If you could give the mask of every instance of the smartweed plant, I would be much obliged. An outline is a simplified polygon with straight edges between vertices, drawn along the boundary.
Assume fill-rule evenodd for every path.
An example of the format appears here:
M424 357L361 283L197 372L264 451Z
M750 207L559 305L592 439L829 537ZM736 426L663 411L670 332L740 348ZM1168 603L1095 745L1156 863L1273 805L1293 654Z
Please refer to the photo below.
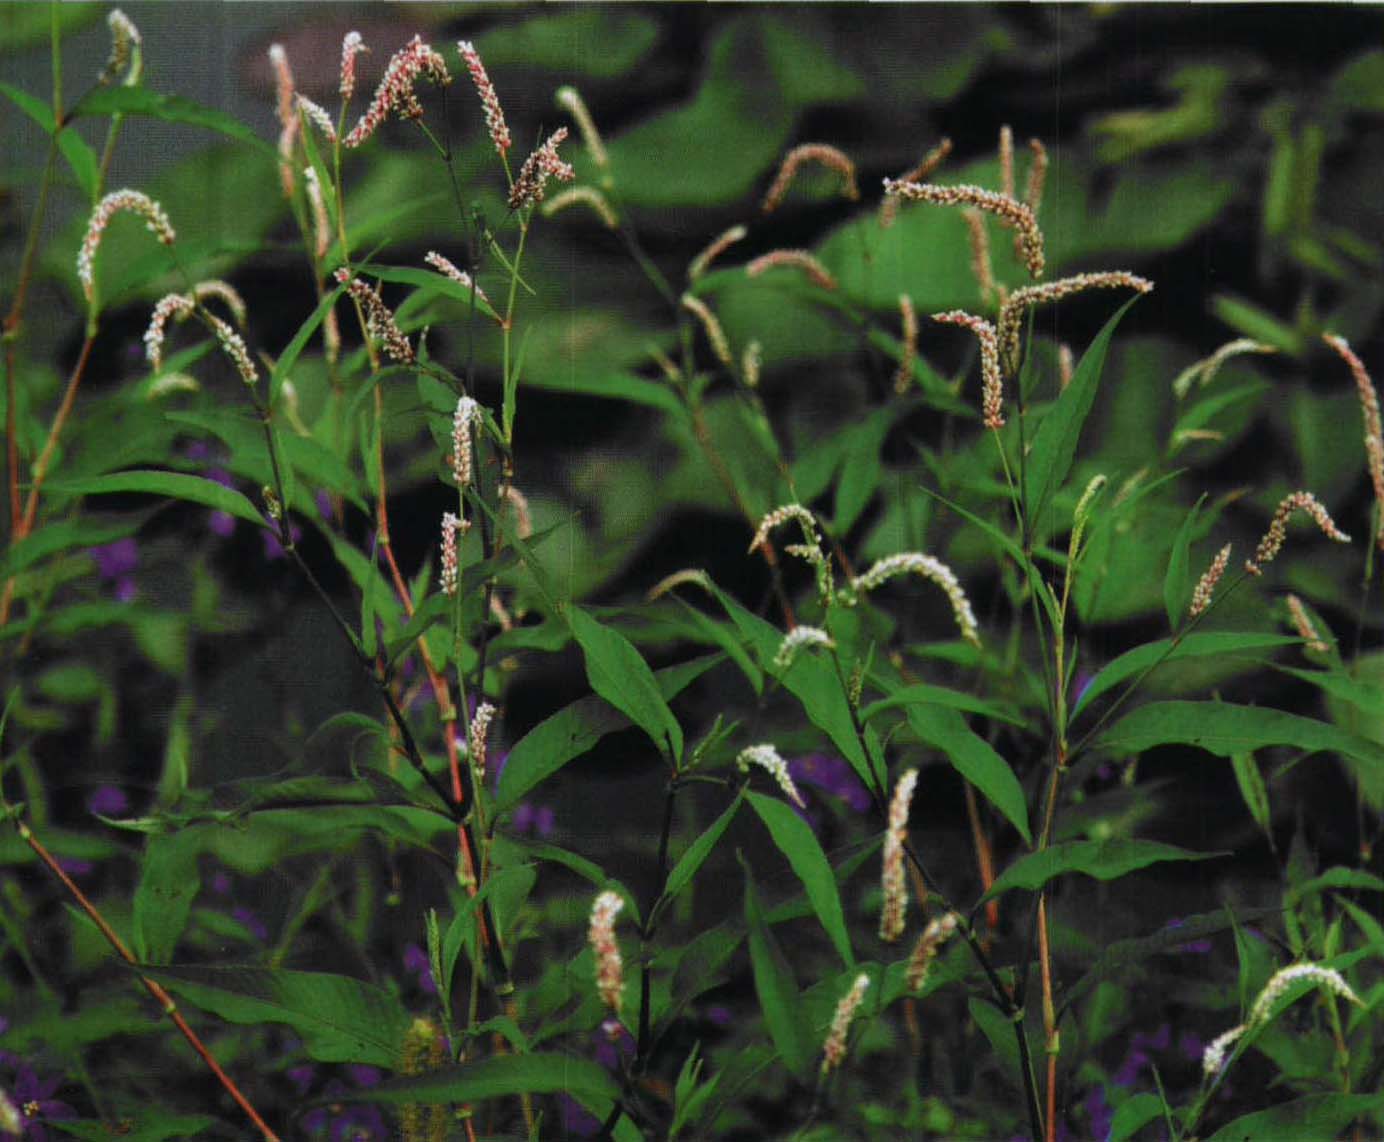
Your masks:
M684 108L604 137L579 87L557 83L539 125L511 120L486 58L538 62L580 33L628 46L656 24L640 10L528 14L473 41L443 32L267 48L278 138L152 84L157 62L127 14L109 11L110 61L95 75L63 67L68 9L17 9L51 24L52 96L0 85L48 142L9 187L25 210L4 319L7 520L0 616L4 671L0 928L0 1137L467 1138L1376 1138L1384 1129L1379 833L1384 771L1376 552L1384 549L1384 435L1371 371L1346 337L1369 328L1349 304L1284 325L1241 300L1219 306L1237 336L1168 354L1128 326L1163 294L1155 276L1100 263L1088 188L1036 139L962 164L950 139L909 140L924 157L884 178L832 141L794 141L744 61L758 59L783 100L852 99L851 69L777 13L732 13L715 26L702 90ZM185 190L109 185L113 156L152 121L209 129L225 139L209 162L242 206L240 238L218 233ZM1225 486L1215 467L1288 363L1314 379L1293 417L1302 458L1255 486ZM1357 255L1299 199L1277 231L1307 266ZM584 290L579 250L641 282L643 304L625 313ZM1146 122L1112 116L1101 129L1118 162L1167 142ZM670 211L700 194L726 208L687 257L663 234L707 219ZM36 305L73 305L71 352L34 333ZM1293 179L1310 140L1280 124L1273 179ZM635 426L622 456L600 420ZM1308 797L1330 791L1333 839Z

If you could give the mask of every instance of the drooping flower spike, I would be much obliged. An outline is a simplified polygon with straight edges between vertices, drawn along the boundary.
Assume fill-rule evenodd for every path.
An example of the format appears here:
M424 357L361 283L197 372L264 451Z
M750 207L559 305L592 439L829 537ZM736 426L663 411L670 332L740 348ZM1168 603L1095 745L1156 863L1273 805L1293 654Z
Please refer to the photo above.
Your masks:
M749 262L745 268L748 277L757 277L773 268L792 268L800 271L817 286L827 290L835 290L838 286L836 280L820 261L807 251L798 249L777 249L763 254Z
M899 181L923 183L938 168L952 151L953 145L950 137L943 137L936 146L930 149L916 165L899 176ZM880 227L886 229L893 225L896 219L900 200L897 196L886 195L881 205L879 216Z
M475 283L471 275L460 269L446 257L434 251L429 251L425 256L425 262L465 289L474 291L478 299L493 310L493 306L483 289ZM503 324L503 319L497 316L496 320Z
M1205 387L1210 384L1224 363L1231 358L1250 353L1269 354L1278 352L1274 347L1248 338L1238 338L1223 344L1209 356L1195 362L1178 374L1172 385L1173 394L1180 400L1184 399L1193 386Z
M137 27L123 11L117 8L108 12L107 21L112 40L110 55L98 81L101 85L108 85L124 74L124 85L131 86L138 82L142 68L141 51L142 37Z
M713 261L732 245L744 239L748 233L747 228L740 223L727 229L710 243L689 263L687 274L689 281L695 281L704 273Z
M1012 293L1002 306L997 327L1004 367L1011 375L1017 371L1019 361L1021 332L1024 317L1029 307L1054 302L1075 294L1093 289L1111 289L1128 288L1142 295L1151 292L1155 286L1149 280L1125 271L1107 271L1079 274L1046 283L1024 287Z
M842 182L842 196L851 201L857 201L860 195L856 180L855 164L845 153L835 146L819 143L807 143L795 147L787 153L761 205L762 212L766 214L773 212L780 205L799 171L806 164L818 164L838 174Z
M737 758L737 768L742 772L747 772L751 764L758 765L770 774L786 797L799 808L805 809L806 805L790 774L788 764L772 744L765 743L747 747L741 751Z
M937 584L946 593L962 637L977 648L981 645L976 618L963 589L952 570L934 556L921 553L909 552L886 557L877 561L864 573L852 581L852 601L892 579L907 574L917 574Z
M365 315L368 335L379 344L390 357L401 364L413 363L414 352L407 338L397 324L393 314L384 303L377 287L373 288L362 280L354 276L343 266L337 270L334 276L360 304Z
M503 158L511 147L512 141L496 91L483 63L473 43L469 41L458 41L458 49L480 98L489 136L499 155Z
M1384 433L1381 429L1380 407L1374 384L1362 361L1354 352L1344 338L1331 334L1324 334L1323 339L1346 363L1356 384L1364 425L1364 442L1369 473L1374 491L1379 519L1376 535L1377 545L1384 551Z
M601 170L609 166L609 156L601 136L586 104L577 89L569 85L558 87L555 96L558 105L568 111L577 125L588 154L593 164Z
M451 82L451 76L442 57L416 34L409 44L392 56L369 107L343 141L347 148L357 148L374 133L390 114L409 119L421 119L424 111L413 89L420 77L426 77L436 85L445 86Z
M615 230L619 229L619 218L614 208L604 194L594 187L584 185L566 189L545 202L541 211L545 217L550 217L573 205L582 204L590 208L608 229Z
M890 804L888 826L884 839L882 878L883 905L879 930L880 940L893 943L904 932L908 898L904 862L908 820L911 804L918 778L918 769L910 768L900 777Z
M1304 641L1305 648L1318 653L1329 653L1329 647L1318 632L1301 599L1295 594L1290 593L1284 598L1288 608L1290 620L1294 628Z
M981 358L983 423L987 429L998 430L1004 426L1003 405L1003 386L1000 362L999 339L996 328L989 322L977 316L957 310L932 315L933 320L942 323L959 325L969 329L976 337L979 344Z
M1023 258L1030 275L1035 278L1041 277L1045 266L1043 237L1031 208L1011 197L976 186L964 184L947 186L891 179L884 179L885 195L907 200L952 206L972 206L994 215L1004 224L1015 229L1021 242Z
M172 245L176 239L176 234L161 206L141 192L130 189L122 189L110 193L100 200L92 212L77 260L77 273L87 300L91 301L94 291L94 273L95 259L106 228L114 214L122 210L136 213L145 219L147 229L154 234L163 245Z
M823 1046L823 1056L820 1071L824 1078L844 1060L849 1030L871 982L868 974L862 972L856 977L850 989L837 1005L829 1032Z
M335 142L337 137L336 128L327 112L316 102L301 94L296 94L295 99L296 105L326 139L331 142Z
M571 165L562 160L557 152L557 148L568 136L567 127L560 127L526 159L510 190L508 204L515 211L543 201L547 183L551 178L562 182L574 181L575 173Z
M1309 492L1300 490L1289 495L1281 501L1266 533L1262 538L1252 558L1245 563L1245 571L1257 576L1262 574L1262 567L1273 559L1281 549L1286 537L1286 525L1289 518L1297 511L1303 511L1310 515L1324 534L1335 542L1350 543L1350 537L1341 531L1332 520L1325 507Z
M152 369L157 372L163 368L163 349L168 321L173 318L180 320L185 318L193 312L195 305L193 298L180 293L170 293L162 298L156 305L143 338L146 357Z
M774 666L785 671L803 649L813 646L829 649L836 645L825 630L801 623L785 635L773 660Z
M696 317L702 326L715 356L728 368L734 368L734 360L728 339L718 319L708 306L699 298L690 293L684 293L680 300L681 306Z

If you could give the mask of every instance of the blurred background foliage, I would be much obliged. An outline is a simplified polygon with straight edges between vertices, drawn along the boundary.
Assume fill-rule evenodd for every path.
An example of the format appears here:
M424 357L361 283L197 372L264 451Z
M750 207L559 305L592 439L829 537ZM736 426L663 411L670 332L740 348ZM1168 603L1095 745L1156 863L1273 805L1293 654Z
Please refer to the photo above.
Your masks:
M611 197L677 295L688 263L715 233L744 220L751 232L697 284L737 348L762 343L761 398L787 449L795 483L858 563L900 550L933 550L950 560L977 599L998 596L992 550L917 489L920 481L985 514L1002 498L993 445L977 431L979 398L970 340L924 323L916 390L892 399L899 293L909 292L921 313L980 306L961 219L952 211L906 208L889 231L877 224L879 189L947 135L956 148L937 178L996 186L998 126L1044 141L1053 160L1042 210L1050 275L1127 268L1158 283L1120 326L1072 487L1103 471L1113 485L1191 470L1099 518L1092 537L1095 573L1074 596L1090 663L1163 632L1162 569L1193 498L1206 492L1191 563L1201 567L1226 539L1249 551L1281 495L1308 486L1353 535L1369 535L1370 505L1351 378L1320 344L1321 331L1343 334L1378 374L1384 366L1384 202L1377 189L1384 147L1384 15L1370 7L851 5L750 6L350 4L126 5L144 35L145 85L225 112L195 123L131 116L108 185L140 187L162 203L178 227L180 256L193 277L226 276L251 300L252 341L278 353L312 310L313 291L275 166L269 42L284 42L301 91L332 106L342 34L357 27L374 50L361 61L362 89L371 90L391 52L418 31L436 43L473 38L500 92L520 154L565 118L550 96L561 83L580 89L610 146ZM54 774L58 821L103 777L151 782L194 739L204 778L272 771L360 686L327 644L302 587L245 526L224 544L200 532L189 558L189 508L155 512L139 503L84 518L89 543L141 534L139 595L62 612L48 634L85 639L71 658L49 646L22 724L59 735L34 765ZM656 364L672 343L672 313L600 219L575 207L535 226L526 263L517 469L539 533L556 528L535 550L563 596L606 604L636 600L666 573L696 565L750 604L764 597L768 576L743 554L751 530L694 444L693 428ZM175 285L138 227L113 227L102 250L103 336L61 459L64 479L168 462L201 471L190 437L219 437L218 461L244 490L262 483L265 459L237 414L239 382L216 361L172 415L152 415L140 341L152 300ZM417 266L430 248L463 262L443 171L413 132L394 122L345 170L351 234L383 263ZM437 394L402 377L384 387L394 546L407 575L428 569L443 508ZM86 219L78 158L51 210L40 281L31 305L21 389L27 409L51 407L81 337L82 309L73 264ZM46 137L14 100L0 117L0 293L8 295ZM444 101L428 95L429 122L446 122L468 206L499 225L505 203L475 98L460 75ZM316 563L343 562L333 590L368 581L364 485L307 436L294 466L347 494L344 537L307 536ZM753 495L752 515L790 497L743 402L711 381L705 421ZM415 295L400 312L439 358L478 357L481 403L499 408L498 341L483 328L471 344L455 301ZM1160 811L1196 847L1227 847L1223 816L1153 783L1070 826L1123 829ZM771 217L757 207L784 150L803 140L836 143L859 164L862 203L841 202L830 179L802 179ZM571 657L529 656L508 685L505 736L513 741L557 704L586 692ZM46 93L48 5L0 6L4 90ZM1038 311L1035 354L1049 385L1060 342L1081 352L1114 307L1100 296ZM1342 629L1359 601L1354 563L1286 562L1281 578ZM107 52L103 5L62 5L68 76L95 76ZM811 248L841 285L829 296L784 273L747 278L739 263L775 247ZM1246 335L1278 351L1229 360L1211 384L1175 397L1173 379L1226 341ZM1332 822L1345 786L1300 788L1317 843L1348 852L1358 839ZM1282 630L1282 614L1243 591L1215 617L1235 630ZM313 425L329 393L321 360L306 355L293 375L303 421ZM1168 693L1237 685L1210 659L1157 679ZM609 836L582 837L601 794L574 786L565 803L573 844L619 845ZM686 632L646 614L640 638L655 664ZM1326 714L1384 741L1384 725L1349 699L1334 699ZM920 601L904 642L921 659L942 620ZM111 842L71 832L54 845L71 858L100 859ZM1098 938L1118 907L1103 895L1093 929L1061 932L1067 949ZM1314 690L1283 676L1276 703L1319 705ZM519 628L498 649L543 648L541 628ZM108 630L128 631L142 666L128 669L125 643L90 641ZM1207 802L1236 797L1227 775L1197 785ZM1020 280L1007 244L995 243L1000 278ZM956 821L957 800L943 798L924 817ZM56 570L55 586L91 573L77 560ZM599 175L574 139L579 181ZM64 749L96 762L64 775ZM79 128L93 148L102 139L95 119ZM1120 1019L1092 1031L1093 1049Z

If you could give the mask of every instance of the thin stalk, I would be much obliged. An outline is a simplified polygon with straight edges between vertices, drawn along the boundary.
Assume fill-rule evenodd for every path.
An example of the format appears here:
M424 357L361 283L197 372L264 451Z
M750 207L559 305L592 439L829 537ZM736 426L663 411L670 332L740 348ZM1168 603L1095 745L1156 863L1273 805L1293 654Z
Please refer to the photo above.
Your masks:
M13 820L20 837L58 879L120 957L135 970L140 982L168 1016L188 1043L213 1073L224 1089L249 1118L266 1142L279 1142L279 1137L268 1125L234 1081L221 1067L204 1043L179 1012L171 996L159 983L138 971L138 961L98 909L72 880L24 822L15 815ZM6 813L14 812L9 806L4 806Z

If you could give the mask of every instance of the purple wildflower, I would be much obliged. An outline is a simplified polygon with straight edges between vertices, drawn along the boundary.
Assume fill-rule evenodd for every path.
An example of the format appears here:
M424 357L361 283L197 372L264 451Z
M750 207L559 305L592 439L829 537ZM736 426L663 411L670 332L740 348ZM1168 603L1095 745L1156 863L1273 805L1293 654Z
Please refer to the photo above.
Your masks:
M1091 1089L1084 1101L1084 1106L1090 1122L1090 1135L1095 1139L1105 1139L1109 1137L1113 1125L1114 1109L1108 1102L1104 1086L1096 1083Z
M129 799L123 790L117 786L105 784L100 786L87 798L87 810L93 814L110 817L118 816L125 813L129 808Z
M93 870L94 866L92 862L84 859L65 857L58 857L57 862L60 868L71 877L80 877L90 874Z
M1181 1034L1178 1041L1178 1049L1183 1056L1190 1061L1196 1062L1202 1059L1205 1049L1205 1043L1195 1032L1187 1031Z
M235 518L227 512L218 510L212 512L209 517L208 526L213 533L222 538L229 538L235 530ZM225 469L215 466L204 471L204 477L228 488L234 489L234 483L230 474Z
M269 939L269 931L261 919L249 908L242 906L235 906L231 912L231 917L244 926L258 941L265 942Z
M285 551L275 530L271 528L265 528L262 533L265 560L274 561L284 557ZM302 538L302 529L296 524L290 524L290 535L292 540L295 544Z
M533 832L543 839L550 836L555 826L555 812L550 806L542 805L536 806L529 802L521 802L515 809L512 821L512 827L515 832L522 834Z
M31 1142L47 1142L50 1136L45 1125L45 1121L60 1121L78 1118L76 1111L68 1103L52 1098L62 1082L60 1075L41 1080L34 1070L26 1065L20 1065L11 1089L12 1100L19 1109L25 1120L23 1137Z
M138 564L138 545L132 536L108 544L90 548L89 553L95 562L100 579L106 583L113 583L113 592L118 602L127 603L133 600L137 592L137 586L133 574Z
M847 762L838 757L822 754L812 754L789 762L789 772L795 783L812 785L829 795L844 801L851 810L858 813L868 811L871 804L868 792Z
M408 943L405 948L403 958L403 966L406 971L416 975L419 988L427 995L432 996L437 995L438 989L432 973L430 960L426 952L417 943Z

